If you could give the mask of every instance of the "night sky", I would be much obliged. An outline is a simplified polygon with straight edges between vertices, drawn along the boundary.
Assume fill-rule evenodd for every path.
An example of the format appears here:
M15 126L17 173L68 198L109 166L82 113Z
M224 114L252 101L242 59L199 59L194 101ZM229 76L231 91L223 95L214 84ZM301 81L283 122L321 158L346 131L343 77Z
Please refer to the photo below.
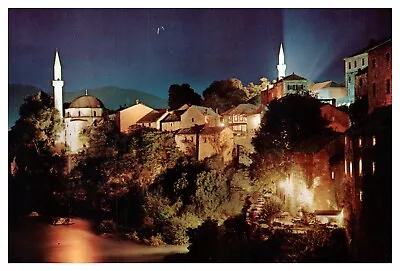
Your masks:
M294 72L313 81L332 80L341 83L345 80L343 58L367 46L370 39L379 39L390 37L392 32L392 20L391 9L204 9L29 9L23 10L9 9L9 82L33 85L50 91L55 48L59 48L66 92L111 85L145 91L167 99L169 86L174 83L188 83L200 94L212 81L236 77L246 84L265 76L270 79L277 77L278 46L283 42L287 67L286 74Z

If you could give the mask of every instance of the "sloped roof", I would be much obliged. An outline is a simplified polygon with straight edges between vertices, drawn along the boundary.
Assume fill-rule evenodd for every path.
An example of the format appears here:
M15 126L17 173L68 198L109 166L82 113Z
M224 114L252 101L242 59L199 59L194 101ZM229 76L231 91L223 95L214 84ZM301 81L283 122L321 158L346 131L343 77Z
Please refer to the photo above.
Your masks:
M190 106L198 110L204 115L216 116L218 115L212 108L195 105Z
M181 119L181 115L187 111L186 109L182 110L175 110L170 112L161 122L167 122L180 121Z
M159 110L154 110L150 112L146 115L137 121L137 123L151 123L156 121L164 115L164 113L168 110L166 109L157 109Z
M324 82L316 83L312 86L310 87L310 91L316 91L324 88L335 87L344 87L344 85L339 84L332 81L326 81Z
M178 132L178 134L194 134L199 133L203 135L218 134L223 130L226 128L224 127L210 127L203 125L199 125L197 126L192 126L194 127L180 129Z
M262 107L251 104L239 104L239 105L230 109L229 109L221 114L222 115L239 115L237 114L249 115L259 113L262 111Z
M308 80L298 75L293 72L292 74L287 76L283 78L284 82L286 80Z

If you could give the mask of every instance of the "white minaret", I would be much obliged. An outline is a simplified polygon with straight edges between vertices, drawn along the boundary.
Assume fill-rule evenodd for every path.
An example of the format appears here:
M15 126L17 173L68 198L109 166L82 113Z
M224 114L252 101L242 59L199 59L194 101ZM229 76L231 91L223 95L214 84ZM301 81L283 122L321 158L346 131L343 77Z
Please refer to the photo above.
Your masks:
M63 118L63 89L64 81L62 81L61 70L61 64L57 48L56 51L54 65L54 78L52 82L52 85L54 89L54 105L55 107L59 112L61 119Z
M279 62L277 66L278 74L278 79L283 79L281 78L285 77L286 64L284 64L284 55L282 42L280 46L279 57Z

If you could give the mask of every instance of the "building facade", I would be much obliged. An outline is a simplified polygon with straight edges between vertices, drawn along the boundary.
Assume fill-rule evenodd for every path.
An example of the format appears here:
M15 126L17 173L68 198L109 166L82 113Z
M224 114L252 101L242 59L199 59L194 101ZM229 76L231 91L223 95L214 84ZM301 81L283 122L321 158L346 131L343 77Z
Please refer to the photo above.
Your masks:
M259 128L261 123L261 119L264 112L262 105L258 106L251 104L241 104L228 110L221 114L223 118L224 126L231 128L234 134L240 136L250 136L254 135Z
M137 100L135 105L133 105L120 111L116 113L116 120L117 126L118 126L121 133L127 133L132 125L136 125L138 120L139 120L152 111L154 109L141 103Z

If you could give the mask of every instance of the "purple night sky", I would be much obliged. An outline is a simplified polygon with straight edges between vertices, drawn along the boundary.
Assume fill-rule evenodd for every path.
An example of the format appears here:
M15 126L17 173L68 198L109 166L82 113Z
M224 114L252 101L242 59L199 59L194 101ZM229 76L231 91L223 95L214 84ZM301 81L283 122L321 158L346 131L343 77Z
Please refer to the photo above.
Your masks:
M62 63L66 91L113 85L119 87L141 90L167 99L169 85L176 83L188 83L200 94L212 81L236 77L246 84L251 81L256 82L263 76L272 79L276 78L279 44L283 42L287 67L286 74L294 72L313 81L333 80L340 83L344 81L344 69L343 58L365 47L371 38L378 40L392 35L392 9L42 9L9 9L9 83L30 84L46 90L51 90L52 70L55 47L59 49Z

